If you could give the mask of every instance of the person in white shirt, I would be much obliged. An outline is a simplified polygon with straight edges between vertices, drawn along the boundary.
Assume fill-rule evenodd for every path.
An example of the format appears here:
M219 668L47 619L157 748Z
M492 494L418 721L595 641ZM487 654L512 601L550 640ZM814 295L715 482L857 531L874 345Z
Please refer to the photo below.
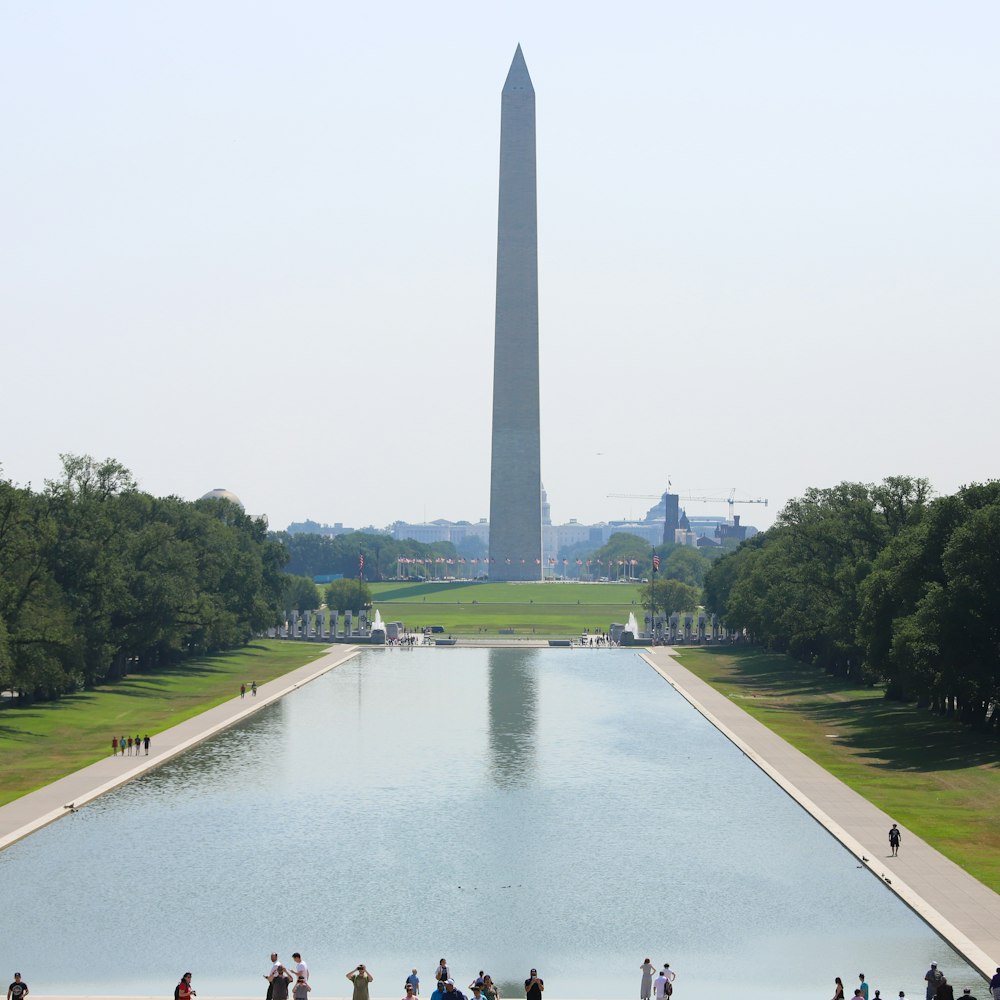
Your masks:
M665 991L668 981L662 970L657 978L653 982L653 989L656 1000L664 1000Z
M664 963L664 967L660 974L667 979L667 987L665 987L665 995L670 996L673 992L673 984L676 978L676 974L670 967L669 963Z
M300 953L296 952L292 954L293 962L292 970L295 978L302 976L308 983L309 975L309 969L306 963L303 961Z
M266 996L266 1000L272 1000L273 990L273 979L280 965L277 953L272 952L270 956L271 960L271 964L264 976L268 981L268 986Z

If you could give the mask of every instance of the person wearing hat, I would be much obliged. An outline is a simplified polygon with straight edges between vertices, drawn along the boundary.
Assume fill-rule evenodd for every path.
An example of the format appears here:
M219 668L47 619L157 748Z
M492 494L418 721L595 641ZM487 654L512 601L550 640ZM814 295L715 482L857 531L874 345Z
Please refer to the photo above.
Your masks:
M450 978L445 980L445 1000L468 1000L461 991L457 989L454 980Z
M927 984L925 1000L933 1000L939 987L944 980L943 974L938 970L937 963L932 961L928 970L924 977Z
M430 997L430 1000L444 1000L446 989L444 981L437 981L435 984L435 988Z
M538 975L536 969L531 968L529 978L525 980L525 986L526 1000L542 1000L541 995L544 989L544 982Z
M22 1000L30 993L27 983L22 980L20 972L15 972L13 981L8 988L7 1000Z

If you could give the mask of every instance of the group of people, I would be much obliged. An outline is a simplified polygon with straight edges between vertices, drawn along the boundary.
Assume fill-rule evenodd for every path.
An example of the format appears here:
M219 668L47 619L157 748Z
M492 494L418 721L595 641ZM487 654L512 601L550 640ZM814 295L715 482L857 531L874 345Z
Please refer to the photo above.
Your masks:
M932 962L924 977L926 984L925 1000L955 1000L954 989L938 966L936 962ZM1000 966L990 981L990 990L993 1000L1000 1000ZM972 994L970 989L966 988L963 992L963 1000L978 1000ZM901 991L900 997L904 996Z
M501 1000L500 991L490 975L480 970L467 987L471 996L466 996L456 984L445 958L441 957L434 974L435 988L429 1000ZM525 980L526 1000L541 1000L541 994L544 989L544 983L537 975L537 970L531 969L529 978ZM403 1000L410 1000L415 996L419 996L420 983L414 968L404 984L405 993Z
M113 755L117 756L119 753L123 756L127 755L130 756L134 754L138 756L141 748L145 750L145 755L148 755L151 742L150 736L147 734L142 738L137 733L135 737L129 736L113 736L111 742Z
M266 1000L306 1000L311 991L309 967L299 952L292 953L292 962L287 965L281 962L277 952L271 952L269 970L263 975L267 982ZM468 986L468 996L457 987L446 960L441 958L434 974L435 988L429 1000L502 1000L500 991L490 975L481 970ZM369 986L375 979L364 963L360 963L346 973L346 977L352 984L352 1000L369 1000ZM541 1000L545 982L538 976L536 969L532 969L524 983L526 1000ZM417 969L413 968L404 983L404 1000L413 1000L420 995L420 981ZM197 994L191 987L191 973L185 973L175 991L175 1000L188 1000Z
M263 975L268 982L266 1000L289 1000L290 995L296 1000L306 1000L311 989L309 982L309 968L298 951L292 954L292 963L287 966L280 961L277 952L272 952L270 957L271 961L268 972Z
M659 1000L672 996L676 977L675 971L671 969L669 963L665 963L657 975L655 966L647 956L640 968L642 973L640 989L640 1000L649 1000L652 996Z
M930 967L923 977L926 983L925 1000L956 1000L953 988L935 962L931 962ZM870 998L868 985L864 973L859 973L859 984L854 990L853 996L848 1000L883 1000L879 989L875 989ZM1000 1000L1000 966L990 981L990 991L992 1000ZM834 994L831 1000L845 1000L845 990L841 977L836 977ZM977 1000L969 988L965 988L959 1000ZM906 992L901 989L898 993L898 1000L906 1000Z

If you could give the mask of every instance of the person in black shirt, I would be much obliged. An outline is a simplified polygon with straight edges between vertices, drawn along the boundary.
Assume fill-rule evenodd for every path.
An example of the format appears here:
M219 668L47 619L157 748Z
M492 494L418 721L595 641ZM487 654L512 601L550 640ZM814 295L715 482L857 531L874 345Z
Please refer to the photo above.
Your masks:
M541 995L544 988L544 983L542 979L538 977L536 969L530 969L530 978L525 980L526 1000L541 1000Z
M21 1000L28 995L29 991L28 985L21 980L21 974L17 971L14 975L14 982L9 985L7 996L7 1000Z

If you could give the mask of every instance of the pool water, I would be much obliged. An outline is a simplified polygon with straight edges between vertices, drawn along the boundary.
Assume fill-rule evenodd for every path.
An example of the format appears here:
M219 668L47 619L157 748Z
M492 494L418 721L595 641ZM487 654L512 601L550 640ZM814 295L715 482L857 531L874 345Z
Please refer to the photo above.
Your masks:
M834 975L843 977L849 998L861 970L885 998L921 995L928 961L937 960L954 986L982 993L983 979L631 651L478 649L371 649L241 724L0 853L4 893L3 952L38 994L168 995L182 972L192 970L199 996L263 996L269 953L301 951L312 970L313 996L344 996L347 971L363 961L374 974L373 997L402 997L405 976L416 966L427 997L438 958L445 956L463 990L480 968L494 975L507 998L524 996L523 981L533 966L546 981L546 998L638 998L642 959L677 969L676 1000L763 991L772 999L832 996Z

